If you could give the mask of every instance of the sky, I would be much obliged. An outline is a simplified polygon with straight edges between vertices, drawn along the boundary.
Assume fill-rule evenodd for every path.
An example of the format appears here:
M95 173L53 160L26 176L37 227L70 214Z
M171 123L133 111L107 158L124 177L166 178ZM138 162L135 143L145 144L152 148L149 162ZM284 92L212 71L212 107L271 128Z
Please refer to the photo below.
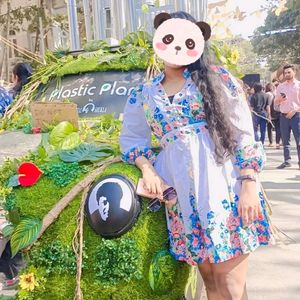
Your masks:
M254 15L248 16L242 21L239 22L237 21L234 22L231 29L234 34L242 34L245 38L253 34L253 31L258 27L263 25L266 17L266 13L267 12L263 11L260 17ZM266 3L266 1L264 0L233 0L234 4L238 6L239 6L241 11L252 12L257 11L262 5Z
M226 25L235 36L240 34L245 38L247 38L253 34L254 30L258 27L263 25L266 16L266 12L264 10L260 15L250 14L260 9L262 5L266 4L267 0L228 0L225 8L222 8L222 12L226 12L228 10L234 10L238 6L241 12L246 12L247 15L245 19L241 21L238 21L234 19L231 19L226 22ZM219 2L221 0L209 0L209 3Z

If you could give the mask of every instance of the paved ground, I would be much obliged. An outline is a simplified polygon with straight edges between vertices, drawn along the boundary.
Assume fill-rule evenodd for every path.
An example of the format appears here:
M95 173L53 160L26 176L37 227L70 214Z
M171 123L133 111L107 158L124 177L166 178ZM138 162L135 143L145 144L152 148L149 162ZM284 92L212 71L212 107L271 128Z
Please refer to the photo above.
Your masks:
M0 134L0 166L6 157L12 158L16 158L25 155L28 151L36 148L39 144L41 140L41 134L25 134L20 131L10 131Z
M281 170L275 168L282 163L283 155L282 150L267 148L268 163L261 175L261 179L266 192L272 205L273 215L272 219L275 225L286 233L293 241L280 242L275 246L262 247L255 252L250 256L250 260L248 276L248 286L249 300L300 300L300 171L297 164L296 153L295 147L293 147L293 160L294 164L292 168Z
M264 171L261 175L261 179L273 209L273 221L275 225L286 233L292 240L288 241L283 237L284 242L280 242L275 246L262 247L255 252L250 257L247 286L248 288L249 300L300 300L300 171L296 163L296 152L293 146L293 151L294 167L283 170L277 170L276 168L282 161L282 150L267 148L267 153L268 161ZM16 133L7 133L0 135L0 166L3 161L4 157L16 157L25 154L28 150L33 149L39 144L40 139L40 135L25 135L22 133L18 132Z

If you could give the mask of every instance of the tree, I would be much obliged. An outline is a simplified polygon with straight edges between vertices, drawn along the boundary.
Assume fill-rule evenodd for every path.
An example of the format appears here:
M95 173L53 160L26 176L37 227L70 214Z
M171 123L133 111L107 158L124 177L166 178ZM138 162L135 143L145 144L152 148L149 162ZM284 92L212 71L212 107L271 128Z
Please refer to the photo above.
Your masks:
M270 8L266 18L264 26L259 27L255 32L255 34L251 41L255 51L260 59L266 61L270 70L274 71L285 63L300 64L300 50L299 46L300 34L300 0L288 0L285 6L278 10L278 6L274 6Z

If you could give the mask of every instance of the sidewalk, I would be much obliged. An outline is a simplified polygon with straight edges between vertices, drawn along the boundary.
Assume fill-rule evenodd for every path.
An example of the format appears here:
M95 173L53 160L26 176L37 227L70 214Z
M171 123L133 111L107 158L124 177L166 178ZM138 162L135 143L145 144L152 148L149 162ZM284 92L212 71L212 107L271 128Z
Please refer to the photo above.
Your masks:
M267 147L267 153L268 161L266 166L260 177L273 209L273 215L272 219L275 225L296 241L291 241L286 244L280 242L275 246L261 247L252 254L250 256L247 286L249 296L249 300L300 300L300 171L297 164L295 147L293 147L292 155L294 164L292 168L277 171L276 166L282 163L283 156L282 149L278 150ZM0 135L0 166L6 156L14 158L23 155L29 151L34 149L40 142L40 135L26 135L20 132L10 132ZM5 295L13 294L12 290Z
M283 162L283 149L278 150L267 147L267 163L265 168L260 177L271 204L273 212L272 220L275 225L294 240L287 243L279 243L275 246L261 247L252 254L250 256L247 285L249 300L300 300L300 171L297 164L297 156L295 147L293 147L292 155L293 167L281 170L275 168Z

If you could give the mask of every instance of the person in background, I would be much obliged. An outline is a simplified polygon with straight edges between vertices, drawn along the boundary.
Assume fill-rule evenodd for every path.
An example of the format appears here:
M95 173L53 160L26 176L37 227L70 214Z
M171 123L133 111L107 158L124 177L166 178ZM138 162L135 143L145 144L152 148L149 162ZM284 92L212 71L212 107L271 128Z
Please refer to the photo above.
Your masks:
M292 131L296 142L298 157L298 164L300 170L300 83L295 77L295 66L288 64L283 67L283 74L285 81L278 85L276 92L276 96L274 104L277 106L281 114L280 117L280 124L281 136L283 144L284 152L284 162L278 166L278 169L282 169L287 167L291 167L290 140L290 133L292 129Z
M0 87L0 119L3 116L7 108L11 103L13 99L12 98L10 94L2 87Z
M30 65L26 63L19 63L14 66L14 67L12 71L12 79L13 85L11 89L9 91L13 99L20 94L23 87L29 82L30 78L32 75L32 69Z
M274 78L272 81L272 83L275 87L275 91L280 83L278 79Z
M263 145L264 143L266 130L267 120L270 116L270 107L268 99L268 95L262 91L263 87L260 83L255 83L254 86L254 93L251 97L250 102L250 106L252 110L253 123L255 138L256 141L261 141ZM260 138L258 132L258 128L259 126L260 134Z
M249 87L247 90L247 101L250 106L251 97L254 95L254 91L253 87Z
M268 121L267 127L269 143L269 146L273 147L273 140L272 131L273 127L272 124L273 124L275 128L275 132L276 148L279 149L280 147L280 141L281 137L280 130L280 112L279 112L274 109L275 89L275 85L271 83L268 83L265 88L265 91L268 96L269 100L270 109L271 115L271 119L272 123Z

